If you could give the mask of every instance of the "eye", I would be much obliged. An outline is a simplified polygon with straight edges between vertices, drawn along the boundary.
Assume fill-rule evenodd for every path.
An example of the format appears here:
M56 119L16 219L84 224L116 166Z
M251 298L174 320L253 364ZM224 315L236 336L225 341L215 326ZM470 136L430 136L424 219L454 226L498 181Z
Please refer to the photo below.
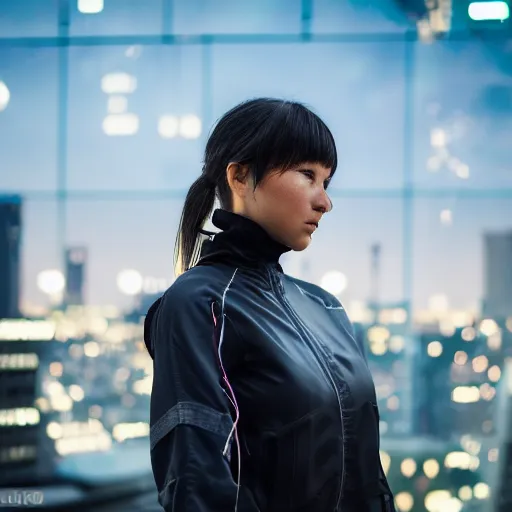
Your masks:
M301 172L311 180L314 181L315 179L315 175L313 171L309 170L302 170Z
M330 178L324 181L324 188L326 191L331 181L331 178Z

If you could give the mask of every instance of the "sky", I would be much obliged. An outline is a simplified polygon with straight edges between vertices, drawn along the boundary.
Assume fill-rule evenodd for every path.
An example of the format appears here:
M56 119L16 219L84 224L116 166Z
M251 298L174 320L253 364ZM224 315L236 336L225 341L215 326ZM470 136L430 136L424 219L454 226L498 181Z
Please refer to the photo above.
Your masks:
M342 270L348 277L347 299L367 299L370 288L370 244L382 243L381 288L383 300L402 300L410 273L414 301L421 308L432 294L445 293L453 307L471 308L481 299L483 287L483 232L512 229L512 178L511 109L512 54L508 48L473 40L427 44L384 41L386 34L400 34L407 27L389 1L382 1L381 9L364 7L364 2L315 1L312 26L313 33L382 33L363 42L313 43L278 43L256 37L254 44L222 43L207 45L141 45L135 36L159 34L163 27L180 34L293 33L300 32L300 1L286 0L242 4L232 1L197 0L174 3L172 23L162 19L161 2L150 0L105 0L104 13L86 16L73 9L70 14L70 35L78 36L134 35L120 45L71 45L65 82L59 82L59 51L49 39L57 34L56 2L25 1L23 10L16 1L0 3L0 78L10 90L10 102L0 114L0 193L21 193L24 198L23 237L23 298L35 302L43 300L36 287L37 272L60 265L58 192L67 194L64 241L89 247L88 298L92 303L123 303L114 278L122 268L136 268L146 276L167 277L172 273L172 250L181 204L187 188L201 171L201 154L211 124L234 104L250 97L268 95L300 100L311 106L330 125L338 145L340 166L332 185L335 208L307 251L289 262L291 267L309 267L308 276L317 282L327 270ZM107 137L102 129L109 98L101 89L102 76L117 71L136 77L136 90L126 95L127 111L139 117L139 131L131 137ZM158 133L158 118L163 115L183 116L193 114L203 121L199 139L162 139ZM63 126L64 148L64 176L59 176L59 130ZM36 46L4 39L10 37L40 37ZM402 198L405 184L414 190L412 210ZM410 73L407 65L406 54L414 60ZM61 84L66 83L66 96L58 94Z

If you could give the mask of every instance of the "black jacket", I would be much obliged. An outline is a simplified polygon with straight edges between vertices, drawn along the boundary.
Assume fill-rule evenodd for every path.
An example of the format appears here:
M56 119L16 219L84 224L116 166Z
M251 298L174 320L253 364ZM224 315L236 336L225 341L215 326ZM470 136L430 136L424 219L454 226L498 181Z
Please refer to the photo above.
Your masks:
M284 275L277 259L288 249L270 238L263 229L249 219L221 210L216 210L212 221L221 230L197 265L183 274L149 310L145 323L145 343L154 361L154 376L151 400L150 437L152 466L161 504L167 512L372 512L394 511L393 500L379 459L379 420L374 387L362 347L356 340L346 313L336 298L319 287Z

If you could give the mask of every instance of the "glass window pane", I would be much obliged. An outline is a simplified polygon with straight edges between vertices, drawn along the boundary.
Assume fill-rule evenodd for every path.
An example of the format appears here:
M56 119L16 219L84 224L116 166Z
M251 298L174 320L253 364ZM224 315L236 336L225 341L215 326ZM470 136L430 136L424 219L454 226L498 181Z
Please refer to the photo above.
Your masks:
M379 0L379 2L373 2L346 0L314 0L312 26L313 33L349 33L353 34L364 33L390 33L403 32L412 25L407 23L405 13L400 10L395 0Z
M346 286L339 296L349 312L357 303L370 301L378 290L376 299L385 304L401 302L403 298L402 257L403 248L402 231L402 201L398 199L386 199L333 197L334 209L322 219L319 229L314 235L310 247L301 253L288 253L283 260L284 270L300 278L320 285L326 273L331 271L342 272L346 278ZM379 271L375 281L373 271L372 246L380 245Z
M83 0L70 2L70 35L76 35L153 35L162 33L162 0ZM90 13L81 12L79 8L80 3L86 8L89 6L102 8L100 12Z
M72 246L81 246L86 248L88 254L87 271L87 288L86 303L93 305L112 305L125 308L134 305L134 297L122 292L117 282L118 274L124 270L136 270L146 281L149 289L159 281L170 281L174 274L173 260L174 254L174 244L182 208L183 200L98 200L88 201L70 201L67 210L67 243Z
M413 277L415 306L416 312L435 312L444 309L481 312L486 277L484 264L485 234L491 232L510 231L512 215L512 194L510 198L484 198L466 199L451 197L435 199L417 199L415 204L413 238ZM505 261L505 265L510 265L510 261Z
M264 0L245 2L241 2L237 0L189 0L185 1L175 1L173 5L173 32L179 34L241 34L298 33L301 29L301 0Z
M56 36L58 32L58 0L34 0L12 1L4 0L0 2L0 38L18 37L33 37Z
M403 63L404 47L402 43L387 43L383 44L303 44L281 45L249 45L244 47L225 45L215 47L213 75L213 105L214 119L218 117L239 101L258 96L273 96L302 101L313 107L324 119L332 130L338 145L340 168L333 182L333 187L356 188L394 188L402 186L403 166L402 160L403 137L404 83ZM244 79L233 79L231 70L236 70L236 75Z
M201 121L201 86L202 82L201 47L162 46L158 47L76 47L70 49L69 92L69 169L68 184L71 189L105 190L120 189L130 190L183 188L194 180L200 172L203 147L202 135L207 128L200 125Z
M11 191L40 190L51 190L56 188L58 101L58 49L0 48L0 80L3 84L0 101L4 108L0 110L0 189Z
M92 304L106 304L123 305L130 304L131 299L120 290L116 282L118 273L124 269L135 269L144 277L159 279L171 279L173 275L173 251L183 200L116 200L70 201L68 208L68 244L86 246L89 255L88 290L88 302ZM311 246L304 253L290 253L283 257L284 271L319 284L325 273L332 270L344 272L349 284L341 296L344 301L366 301L372 294L371 267L371 247L378 242L381 246L380 276L379 281L380 297L385 303L401 301L402 297L402 256L401 199L384 199L334 198L335 207L331 213L325 216Z
M417 45L415 50L416 62L416 73L414 79L414 176L416 184L423 187L479 188L483 187L498 188L512 186L512 174L509 169L512 158L512 145L509 140L512 127L512 94L510 90L510 75L512 71L512 62L509 51L500 45L471 41L467 42L438 42L433 45Z
M50 298L38 285L38 275L45 270L61 270L61 253L59 245L58 206L56 200L42 200L24 199L22 203L22 216L21 233L22 239L21 254L22 268L21 285L21 310L28 316L41 314L41 308L48 308L50 304Z

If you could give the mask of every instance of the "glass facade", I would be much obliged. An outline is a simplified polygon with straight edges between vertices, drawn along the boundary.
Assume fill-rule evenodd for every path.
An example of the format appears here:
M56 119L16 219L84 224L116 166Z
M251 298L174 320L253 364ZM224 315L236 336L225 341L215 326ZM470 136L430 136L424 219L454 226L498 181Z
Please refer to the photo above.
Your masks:
M400 7L414 2L346 0L68 0L0 2L0 204L21 204L20 236L20 318L0 320L0 372L9 366L25 373L37 362L37 390L18 406L0 406L0 428L22 426L15 416L20 410L42 428L44 443L14 433L0 448L0 464L15 464L23 483L23 467L49 474L105 480L149 469L148 421L152 366L142 346L142 320L149 303L173 281L173 248L184 196L201 170L204 144L215 120L241 100L258 96L276 96L306 102L329 124L337 141L340 165L330 189L334 206L308 250L282 258L285 271L337 291L367 348L381 409L382 455L400 511L487 510L498 498L503 481L507 425L499 427L508 410L507 366L512 355L512 290L512 243L512 65L509 27L474 32L461 2L453 2L452 34L427 42ZM41 450L53 454L51 469L37 462ZM9 270L9 245L1 245L0 264ZM126 462L141 454L145 462L133 467ZM496 284L508 279L510 288ZM488 241L492 233L502 242ZM101 478L93 469L102 465Z

